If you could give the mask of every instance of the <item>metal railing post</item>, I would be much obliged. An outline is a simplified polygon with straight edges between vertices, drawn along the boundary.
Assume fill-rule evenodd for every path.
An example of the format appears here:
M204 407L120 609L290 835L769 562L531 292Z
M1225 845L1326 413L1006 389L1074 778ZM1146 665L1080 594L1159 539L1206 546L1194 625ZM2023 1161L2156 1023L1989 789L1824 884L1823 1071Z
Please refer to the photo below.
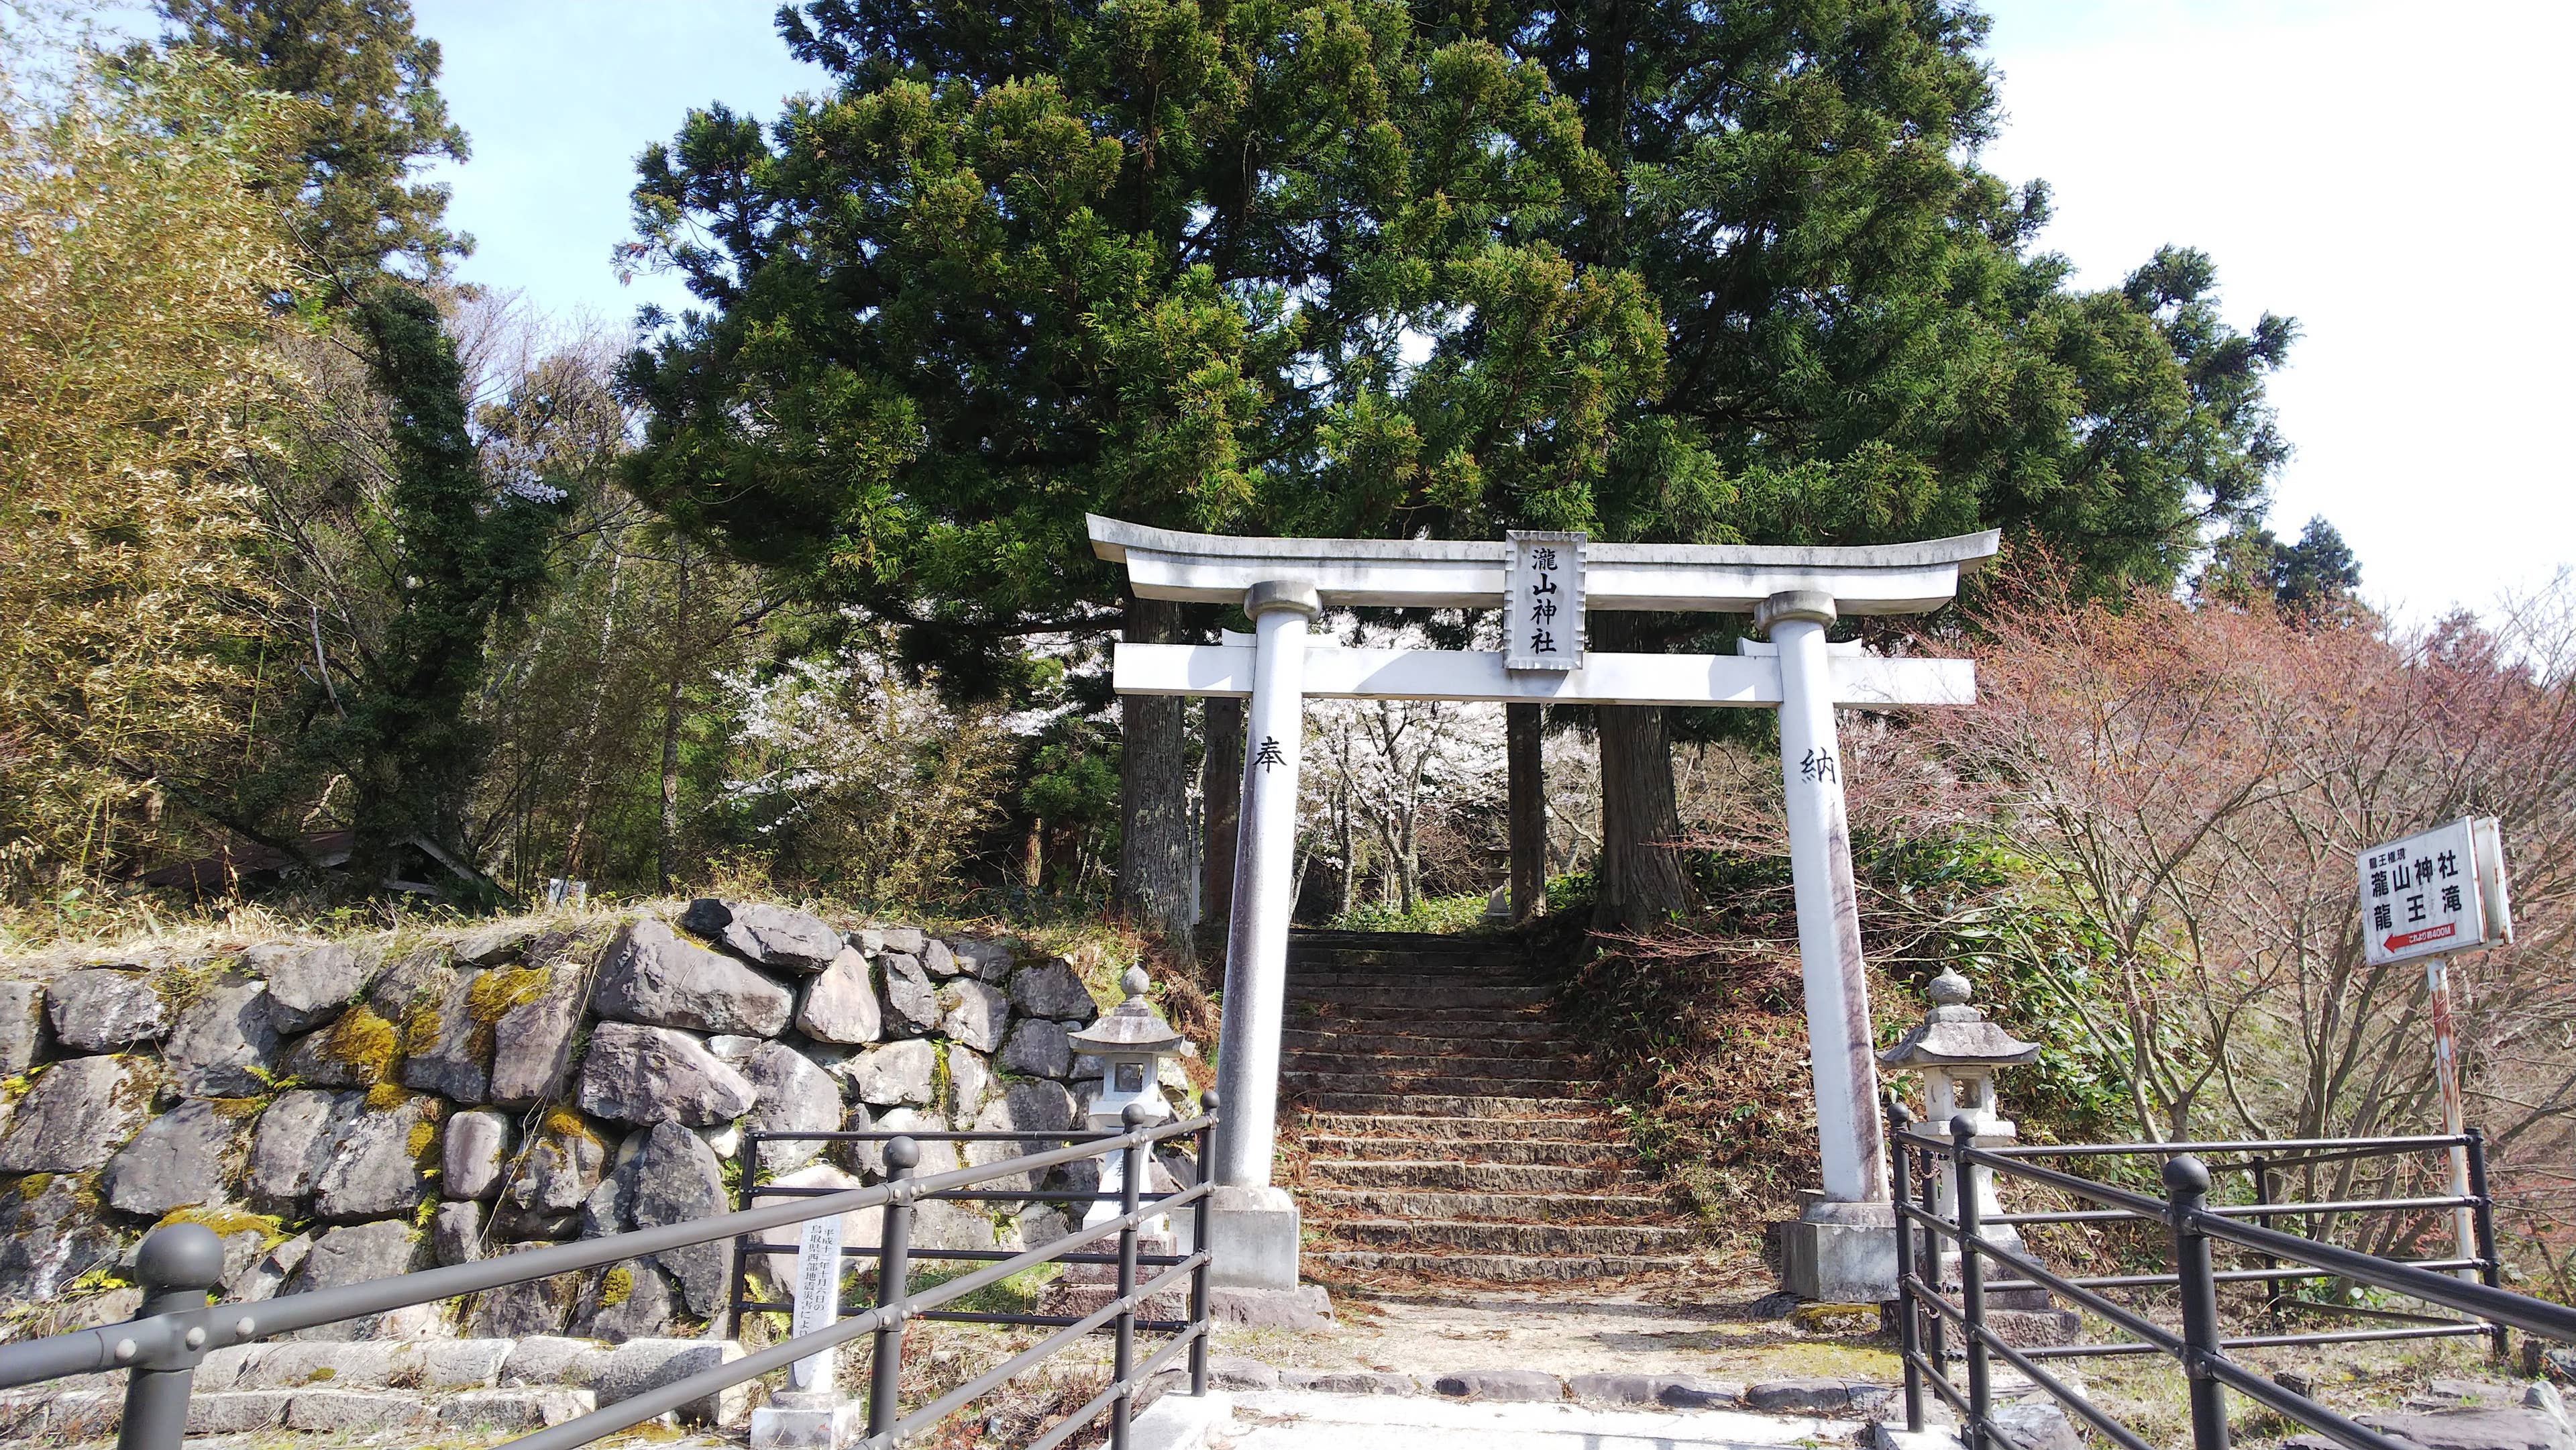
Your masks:
M1133 1370L1135 1306L1128 1301L1137 1287L1138 1225L1133 1221L1138 1209L1146 1155L1144 1147L1132 1137L1144 1124L1148 1110L1143 1103L1131 1102L1122 1111L1122 1123L1130 1138L1122 1149L1120 1213L1129 1220L1119 1237L1116 1291L1122 1303L1115 1320L1113 1374L1119 1390L1110 1407L1110 1450L1129 1450L1133 1389L1126 1384Z
M1899 1191L1912 1193L1925 1217L1916 1226L1921 1234L1917 1258L1925 1282L1938 1290L1946 1283L1942 1270L1942 1238L1937 1228L1938 1216L1933 1162L1937 1151L1928 1140L1915 1167L1916 1180L1910 1185L1900 1185ZM1937 1367L1945 1385L1949 1382L1946 1319L1936 1306L1926 1303L1922 1329L1926 1362Z
M731 1288L724 1326L738 1340L741 1335L741 1306L750 1300L749 1277L757 1238L750 1235L738 1235L734 1242L733 1268L729 1277ZM737 1153L737 1189L734 1207L738 1212L753 1207L757 1174L759 1134L745 1131Z
M181 1344L131 1368L118 1437L118 1450L180 1450L185 1436L195 1365L202 1359L207 1331L196 1327ZM137 1253L136 1276L145 1291L136 1318L205 1308L222 1277L223 1251L220 1239L203 1224L184 1223L158 1228L145 1238ZM119 1344L120 1357L132 1350L132 1340Z
M1963 1113L1951 1119L1953 1184L1960 1255L1962 1308L1969 1381L1970 1411L1966 1450L1990 1450L1998 1441L1990 1432L1991 1381L1988 1350L1982 1332L1985 1326L1981 1259L1978 1254L1980 1220L1971 1168L1966 1156L1976 1137L1976 1123Z
M2491 1288L2501 1288L2501 1265L2497 1245L2484 1142L2482 1129L2472 1126L2466 1129L2469 1186L2473 1204L2476 1251L2480 1281ZM2492 1324L2492 1353L2499 1358L2507 1357L2509 1348L2507 1327L2502 1324Z
M2228 1450L2229 1440L2224 1384L2211 1372L2210 1362L2221 1356L2222 1329L2209 1241L2195 1221L2205 1208L2212 1177L2198 1158L2187 1155L2170 1158L2160 1172L2169 1196L2168 1212L2174 1246L2179 1304L2186 1352L2185 1368L2190 1404L2194 1450Z
M1209 1264L1203 1261L1192 1270L1190 1319L1198 1334L1188 1352L1192 1396L1205 1397L1208 1387L1209 1319ZM1205 1184L1213 1170L1213 1127L1221 1106L1219 1096L1213 1089L1201 1094L1201 1115L1208 1125L1196 1135L1196 1179ZM1203 1252L1207 1249L1211 1227L1211 1196L1202 1193L1193 1206L1192 1252Z
M1908 1431L1919 1432L1924 1429L1923 1387L1920 1366L1921 1337L1918 1316L1921 1311L1913 1284L1915 1275L1914 1228L1902 1210L1909 1205L1913 1162L1909 1128L1914 1120L1907 1106L1891 1092L1887 1108L1899 1212L1895 1230L1898 1277L1898 1325L1904 1376L1904 1406Z
M920 1146L907 1136L889 1140L883 1152L890 1183L896 1190L883 1209L876 1307L882 1308L908 1299L909 1243L914 1207L908 1185L920 1160ZM874 1333L868 1432L871 1437L889 1434L898 1416L901 1362L906 1314L899 1312Z
M2256 1156L2249 1161L2257 1205L2266 1206L2272 1203L2270 1159ZM2286 1280L2274 1279L2266 1281L2265 1298L2267 1310L2276 1315L2282 1312L2286 1293ZM2276 1215L2267 1212L2256 1215L2256 1223L2265 1228L2273 1228ZM2283 1263L2275 1256L2267 1254L2263 1258L2265 1268L2278 1271Z

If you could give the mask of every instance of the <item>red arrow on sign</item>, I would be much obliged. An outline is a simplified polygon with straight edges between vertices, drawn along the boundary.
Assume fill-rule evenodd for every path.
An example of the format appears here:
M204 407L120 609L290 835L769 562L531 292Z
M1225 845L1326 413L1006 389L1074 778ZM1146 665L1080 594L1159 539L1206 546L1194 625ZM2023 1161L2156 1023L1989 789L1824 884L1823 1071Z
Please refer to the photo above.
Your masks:
M2418 931L2390 936L2384 939L2384 950L2395 951L2431 941L2439 940L2456 934L2457 923L2445 923L2436 927L2429 927Z

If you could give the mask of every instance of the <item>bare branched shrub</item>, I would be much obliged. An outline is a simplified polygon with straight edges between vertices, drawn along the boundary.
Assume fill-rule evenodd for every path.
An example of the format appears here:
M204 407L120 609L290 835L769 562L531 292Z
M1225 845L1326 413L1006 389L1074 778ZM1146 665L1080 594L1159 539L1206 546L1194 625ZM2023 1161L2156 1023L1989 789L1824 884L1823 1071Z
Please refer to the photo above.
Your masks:
M728 784L726 802L770 847L771 869L849 898L915 904L954 897L965 854L1001 809L1013 747L999 706L956 706L944 701L930 683L907 680L888 651L865 639L829 660L803 659L775 676L741 678L740 773Z
M2576 989L2568 972L2570 856L2576 849L2576 716L2568 691L2576 654L2576 598L2565 584L2514 606L2492 628L2460 615L2421 632L2396 632L2365 616L2303 621L2262 607L2198 608L2147 594L2110 606L2074 601L2043 582L1990 611L1975 708L1928 716L1923 734L1949 788L1927 813L1981 818L2029 853L2058 904L2088 921L2108 945L2110 979L2064 999L2125 1056L2137 1130L2153 1137L2234 1133L2296 1137L2421 1132L2437 1126L2424 969L2419 963L2372 967L2363 958L2353 858L2368 845L2470 813L2501 817L2522 928L2516 944L2457 957L2452 968L2470 1116L2499 1148L2507 1204L2564 1218L2567 1187L2540 1170L2565 1159L2576 1101Z

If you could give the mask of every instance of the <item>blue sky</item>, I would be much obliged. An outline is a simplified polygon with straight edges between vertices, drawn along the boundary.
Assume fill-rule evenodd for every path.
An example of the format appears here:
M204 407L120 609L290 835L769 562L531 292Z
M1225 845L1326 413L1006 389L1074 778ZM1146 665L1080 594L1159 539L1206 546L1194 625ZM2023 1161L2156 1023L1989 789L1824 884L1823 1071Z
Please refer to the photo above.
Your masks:
M2163 242L2195 244L2216 257L2228 312L2241 326L2266 309L2298 317L2305 334L2273 392L2297 455L2278 483L2274 525L2289 536L2313 513L2332 517L2362 558L2368 595L2412 619L2538 585L2576 557L2576 465L2554 439L2576 371L2565 342L2576 330L2566 279L2572 206L2558 65L2576 46L2576 6L2532 0L2460 0L2438 7L2367 0L1987 0L2008 125L1984 160L2008 179L2047 178L2059 216L2043 242L2072 259L2085 286L2112 285ZM474 143L471 163L440 172L454 186L453 221L480 241L466 278L523 292L544 310L624 324L640 303L684 300L667 277L618 283L610 249L629 235L625 196L636 152L673 132L687 108L718 100L769 118L787 93L820 87L824 75L789 58L773 33L771 0L415 0L419 26L445 48L444 93Z

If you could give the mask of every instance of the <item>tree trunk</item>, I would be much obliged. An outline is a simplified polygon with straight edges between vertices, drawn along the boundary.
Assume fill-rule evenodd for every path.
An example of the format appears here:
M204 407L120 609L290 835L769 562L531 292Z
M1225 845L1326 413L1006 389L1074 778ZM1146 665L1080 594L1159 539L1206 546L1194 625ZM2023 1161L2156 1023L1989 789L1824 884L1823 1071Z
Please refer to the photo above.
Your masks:
M1344 779L1336 786L1334 823L1340 852L1334 916L1337 920L1348 915L1353 907L1357 864L1357 837L1354 818L1355 808L1348 779L1347 736L1341 742L1340 758Z
M1676 848L1680 835L1669 737L1662 707L1600 706L1597 711L1602 791L1602 842L1597 874L1596 929L1639 932L1692 909L1694 901ZM1633 651L1643 640L1632 615L1609 611L1592 617L1593 647L1609 651Z
M1230 930L1231 890L1234 883L1244 765L1245 701L1212 697L1205 699L1203 713L1204 755L1201 796L1204 804L1199 913L1196 935L1201 960L1221 960Z
M1032 817L1023 844L1022 874L1026 887L1034 893L1042 885L1044 825L1043 819Z
M675 541L676 573L672 637L677 643L667 690L661 736L660 815L656 847L656 861L661 890L667 895L673 890L679 819L679 736L689 653L686 642L689 583L688 550L685 541Z
M1546 909L1547 820L1542 752L1545 719L1543 704L1512 704L1506 706L1508 781L1508 819L1510 870L1510 917L1514 924L1524 923Z
M1185 733L1186 702L1182 697L1126 695L1122 698L1121 848L1116 897L1120 912L1184 950L1189 950L1193 883ZM1181 605L1171 602L1128 597L1124 640L1147 643L1177 643L1181 633Z

